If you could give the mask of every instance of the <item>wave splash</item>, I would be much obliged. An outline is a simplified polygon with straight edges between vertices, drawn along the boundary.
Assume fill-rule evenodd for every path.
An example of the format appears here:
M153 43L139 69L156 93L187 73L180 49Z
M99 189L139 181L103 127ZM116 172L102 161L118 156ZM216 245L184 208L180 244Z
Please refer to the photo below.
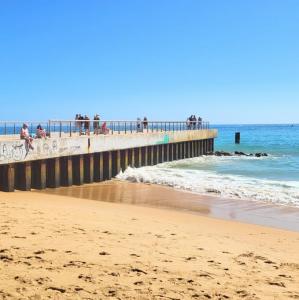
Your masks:
M125 180L132 182L138 182L156 184L168 186L178 189L191 191L200 194L217 196L225 198L231 198L279 204L299 207L299 181L283 181L263 179L256 178L239 175L225 174L221 174L213 170L199 169L195 167L196 163L200 162L202 166L207 165L207 157L200 158L190 159L161 164L154 166L135 168L128 167L124 172L120 172L117 176L118 179ZM228 159L222 159L222 163L227 163Z

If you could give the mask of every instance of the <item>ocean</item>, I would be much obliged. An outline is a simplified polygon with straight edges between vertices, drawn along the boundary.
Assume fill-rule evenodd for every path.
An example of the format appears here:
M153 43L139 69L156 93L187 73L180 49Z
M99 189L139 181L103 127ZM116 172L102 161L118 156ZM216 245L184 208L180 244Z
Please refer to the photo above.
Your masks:
M189 191L203 195L209 195L223 198L256 201L260 202L299 207L299 125L219 125L210 127L218 129L219 135L215 142L215 150L220 150L232 152L237 151L252 153L265 152L269 156L259 158L255 157L239 156L222 157L206 156L164 163L152 166L137 168L129 168L117 176L120 179L136 182L150 183L170 186L176 189ZM234 142L234 135L237 131L241 133L241 142L238 146Z

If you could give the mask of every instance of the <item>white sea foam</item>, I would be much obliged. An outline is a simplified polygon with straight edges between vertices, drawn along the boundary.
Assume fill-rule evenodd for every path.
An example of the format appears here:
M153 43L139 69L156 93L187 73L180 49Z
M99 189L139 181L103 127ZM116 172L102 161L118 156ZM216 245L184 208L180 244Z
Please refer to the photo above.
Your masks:
M116 178L133 182L140 182L158 184L173 187L177 189L188 190L196 193L223 197L226 198L235 198L247 200L251 200L281 204L299 207L299 181L284 181L260 179L246 176L227 174L221 174L210 168L205 169L204 166L210 166L211 160L222 164L230 163L236 159L243 160L250 159L254 160L256 158L242 157L202 157L192 159L160 164L155 166L151 166L138 168L129 168L119 174ZM202 169L192 168L199 161L203 167ZM276 157L270 157L266 159L276 160Z

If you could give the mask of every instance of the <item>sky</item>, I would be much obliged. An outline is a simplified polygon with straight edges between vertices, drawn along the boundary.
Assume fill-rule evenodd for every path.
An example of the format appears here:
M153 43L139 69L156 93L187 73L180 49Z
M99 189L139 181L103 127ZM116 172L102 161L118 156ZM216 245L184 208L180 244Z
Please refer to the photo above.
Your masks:
M149 120L185 120L191 113L215 124L258 123L299 123L299 0L252 0L248 1L232 0L94 0L0 0L0 120L29 120L72 119L76 113L92 115L98 112L103 120L134 120L138 117L147 116Z

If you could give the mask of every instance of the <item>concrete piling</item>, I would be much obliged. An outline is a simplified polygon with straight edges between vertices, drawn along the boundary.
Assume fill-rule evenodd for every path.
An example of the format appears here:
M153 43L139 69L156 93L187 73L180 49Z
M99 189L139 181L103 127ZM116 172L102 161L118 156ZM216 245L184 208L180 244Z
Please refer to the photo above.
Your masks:
M47 187L54 188L56 188L60 186L60 159L58 158L47 159L46 172L46 177Z
M71 186L73 183L73 170L72 157L68 156L66 157L61 157L60 160L61 178L61 185L64 186Z
M92 154L87 154L83 156L83 161L84 161L83 165L84 181L86 183L92 183L94 180L94 155Z
M37 160L31 162L32 172L32 188L37 189L45 189L46 187L47 182L46 179L46 161L44 160Z
M7 192L13 192L15 189L15 165L13 164L9 164L1 166L1 190Z
M26 162L22 163L17 163L15 166L15 188L19 190L26 191L32 190L31 189L31 182L32 178L31 173L31 162Z
M82 185L84 182L84 162L83 155L77 155L72 157L72 162L73 180L73 184L78 185Z

